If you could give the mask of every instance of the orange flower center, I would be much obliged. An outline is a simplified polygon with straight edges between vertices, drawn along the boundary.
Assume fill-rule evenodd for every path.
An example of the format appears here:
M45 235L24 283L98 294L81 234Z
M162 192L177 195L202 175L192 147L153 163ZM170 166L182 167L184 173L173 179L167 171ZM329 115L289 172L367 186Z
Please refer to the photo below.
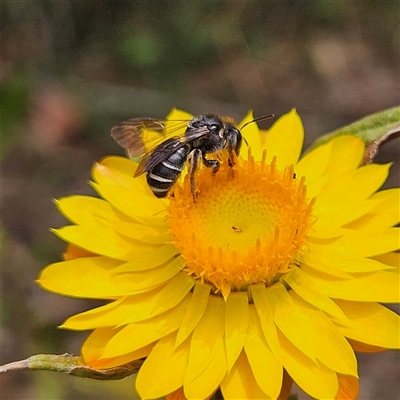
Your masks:
M306 194L305 178L296 179L293 164L281 172L276 169L276 157L270 166L265 164L266 152L260 162L255 162L249 150L248 161L239 158L231 169L225 159L218 173L214 177L206 167L201 170L196 178L198 193L196 204L191 194L189 175L186 176L182 185L177 184L168 209L170 224L175 243L186 264L185 270L194 277L210 284L226 298L231 291L247 290L248 285L263 282L269 285L273 283L294 265L297 255L305 243L305 235L311 224L311 212L314 201L307 201Z

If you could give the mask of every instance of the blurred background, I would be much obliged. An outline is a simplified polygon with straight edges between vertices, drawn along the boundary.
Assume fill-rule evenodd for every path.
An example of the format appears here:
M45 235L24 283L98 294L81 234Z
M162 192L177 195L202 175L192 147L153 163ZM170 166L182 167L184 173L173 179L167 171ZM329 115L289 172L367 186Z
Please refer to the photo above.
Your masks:
M58 227L67 223L56 210L52 199L73 194L94 194L87 183L93 163L107 154L124 154L108 133L112 126L125 119L142 116L163 118L173 106L196 114L210 112L233 116L239 121L250 108L258 116L273 113L279 116L296 106L305 126L307 146L319 135L369 114L399 104L399 0L363 1L348 0L290 1L145 1L1 0L1 16L1 191L2 220L0 230L2 235L1 364L39 353L78 353L87 333L64 331L56 328L70 315L93 307L96 303L53 295L40 289L34 282L43 267L60 259L65 244L49 232L49 227ZM46 372L13 372L1 376L1 399L133 399L133 377L117 382L98 382ZM399 399L400 358L397 353L389 351L381 354L360 354L361 400ZM386 187L398 186L399 138L382 148L377 162L396 161ZM294 389L300 399L308 399L299 389Z

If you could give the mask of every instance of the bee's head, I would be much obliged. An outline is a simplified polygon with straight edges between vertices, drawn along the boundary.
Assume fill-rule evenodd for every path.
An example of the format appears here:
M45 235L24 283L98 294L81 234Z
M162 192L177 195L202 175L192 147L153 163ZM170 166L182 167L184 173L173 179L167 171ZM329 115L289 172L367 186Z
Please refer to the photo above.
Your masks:
M233 118L224 117L222 118L214 114L203 114L203 115L193 118L187 127L190 129L202 129L206 128L208 138L214 141L224 143L223 146L234 150L238 156L242 141L242 136L238 128L235 127Z
M234 124L234 119L227 117L222 118L214 114L203 114L202 116L196 117L191 121L190 125L195 128L202 128L206 127L210 134L217 134L222 139L227 138L232 135L236 135L238 131Z

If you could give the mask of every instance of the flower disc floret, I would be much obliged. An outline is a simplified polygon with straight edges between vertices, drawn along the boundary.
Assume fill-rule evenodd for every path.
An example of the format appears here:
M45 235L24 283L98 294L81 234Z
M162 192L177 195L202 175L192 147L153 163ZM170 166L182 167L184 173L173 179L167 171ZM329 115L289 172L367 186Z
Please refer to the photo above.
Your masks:
M270 165L266 165L266 152L261 161L256 162L250 152L247 160L239 159L232 169L227 162L223 162L220 171L213 176L209 170L202 169L196 180L199 194L195 203L190 188L190 181L187 176L183 184L177 187L168 208L170 225L175 244L184 260L185 270L196 278L211 285L226 298L231 290L236 291L247 290L248 285L263 282L269 285L277 280L281 274L288 272L295 263L295 259L305 243L305 236L313 220L311 214L314 201L308 200L304 178L298 179L294 173L293 165L286 167L284 171L278 171L275 157Z

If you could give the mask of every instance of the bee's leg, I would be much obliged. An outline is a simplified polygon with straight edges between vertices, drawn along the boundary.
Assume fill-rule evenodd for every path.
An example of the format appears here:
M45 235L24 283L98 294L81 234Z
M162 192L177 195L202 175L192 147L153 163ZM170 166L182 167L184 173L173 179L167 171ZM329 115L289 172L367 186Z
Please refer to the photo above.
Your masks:
M213 176L214 175L218 172L218 171L220 167L220 162L217 160L213 160L215 159L210 160L206 159L204 155L203 157L203 163L207 168L211 168Z
M200 149L195 149L190 152L188 159L189 159L190 164L189 171L191 186L191 190L194 202L197 202L196 184L195 180L195 176L196 172L199 167L202 157L202 153Z
M233 167L236 163L237 159L237 155L235 150L230 146L229 146L227 150L228 154L228 164L230 168L228 171L228 177L231 179L233 179L235 175L235 171L234 171Z
M228 164L231 168L235 165L235 161L237 157L236 154L236 153L230 146L228 149Z

